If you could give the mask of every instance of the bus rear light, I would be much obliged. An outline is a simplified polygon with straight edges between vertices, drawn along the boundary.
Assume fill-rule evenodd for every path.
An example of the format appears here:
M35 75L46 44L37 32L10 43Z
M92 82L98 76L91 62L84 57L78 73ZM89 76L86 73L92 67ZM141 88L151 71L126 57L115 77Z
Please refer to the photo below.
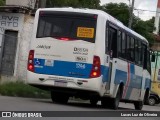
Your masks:
M34 71L34 67L31 63L28 67L28 70L33 72Z
M100 57L98 56L94 56L93 61L92 69L90 74L90 78L93 78L100 77L101 73L101 69L100 66L101 68Z
M74 40L74 39L66 37L56 37L56 39L63 40L63 41L67 41Z
M28 70L32 72L34 72L34 50L30 50L28 58Z

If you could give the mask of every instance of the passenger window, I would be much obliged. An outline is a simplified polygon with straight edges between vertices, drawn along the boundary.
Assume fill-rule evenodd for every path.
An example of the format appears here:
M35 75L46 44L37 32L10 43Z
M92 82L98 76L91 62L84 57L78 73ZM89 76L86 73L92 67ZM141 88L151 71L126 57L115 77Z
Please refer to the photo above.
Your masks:
M147 55L147 46L144 44L142 44L143 54L144 52L143 59L143 68L146 69L147 69L147 60L148 62L147 58L148 60Z
M137 65L139 60L138 47L138 41L139 40L135 39L135 62Z
M126 49L126 35L123 31L122 36L122 51L121 56L122 58L126 58L126 51L125 53Z
M142 52L141 54L142 50L141 41L138 41L138 49L139 61L139 65L142 65Z
M106 23L106 27L105 38L105 52L107 55L109 50L108 45L108 23Z
M134 57L134 39L132 37L128 36L127 39L128 37L127 42L127 51L126 49L127 55L127 59L132 62L134 62L135 58Z
M126 55L128 61L129 59L129 62L131 58L130 53L130 38L127 34L127 38L126 51Z
M118 33L118 39L119 37L118 42L118 57L121 57L122 55L122 32L120 30Z
M109 39L108 37L110 50L112 53L112 57L115 57L113 58L117 57L117 30L114 28L110 26L109 29L109 37L108 35Z
M135 43L135 63L139 65L142 65L142 53L141 55L142 50L141 41L139 40L140 41L136 40Z
M135 53L134 46L134 38L129 39L131 40L130 43L130 49L131 61L134 62L135 60L135 56L134 51Z

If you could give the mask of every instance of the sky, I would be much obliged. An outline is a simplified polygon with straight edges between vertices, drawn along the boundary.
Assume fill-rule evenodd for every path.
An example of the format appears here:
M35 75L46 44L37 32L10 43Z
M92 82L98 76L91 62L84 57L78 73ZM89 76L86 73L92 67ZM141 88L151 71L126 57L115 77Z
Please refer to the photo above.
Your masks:
M157 1L159 0L135 0L134 8L137 9L143 9L141 10L134 10L134 14L139 17L143 20L147 20L153 18L151 17L156 15L156 12L155 12L157 8ZM133 0L99 0L101 1L101 5L103 5L103 4L112 2L113 3L118 3L122 2L128 4L126 5L131 5L132 1ZM143 10L150 10L148 11L141 11ZM153 12L148 12L150 11L155 11Z

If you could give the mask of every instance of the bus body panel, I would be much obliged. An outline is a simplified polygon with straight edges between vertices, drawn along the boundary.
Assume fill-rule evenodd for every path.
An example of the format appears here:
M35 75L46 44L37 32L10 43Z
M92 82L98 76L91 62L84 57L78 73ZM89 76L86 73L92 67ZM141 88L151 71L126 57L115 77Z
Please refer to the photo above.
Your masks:
M112 63L115 63L112 66L112 77L111 77L112 79L111 86L115 86L110 88L110 94L114 96L111 97L115 97L117 93L115 92L116 90L114 89L118 89L119 86L116 85L119 85L121 83L125 84L124 85L122 97L122 99L133 100L139 100L140 98L142 86L143 76L143 71L142 67L140 67L129 62L125 61L121 59L114 58ZM116 86L117 88L114 87Z
M109 21L115 24L114 25L119 27L139 38L144 42L148 44L147 40L138 34L124 26L123 24L115 19L111 16L101 11L97 10L88 10L68 8L53 8L48 9L41 9L37 10L34 23L34 27L32 39L30 46L30 50L34 50L34 72L27 71L27 83L31 85L50 86L53 88L59 87L60 88L70 88L74 90L94 91L94 92L98 93L99 97L107 97L116 98L117 92L119 88L121 83L123 83L122 99L132 101L142 101L144 96L145 90L149 85L150 78L149 73L145 72L144 71L142 66L135 65L135 64L126 60L121 59L117 58L113 58L111 54L107 45L109 41L108 34L108 28L105 27L108 20ZM46 35L45 31L47 32L50 27L44 27L43 34L38 35L42 30L39 31L39 26L43 26L41 23L38 27L39 18L48 21L52 21L45 18L47 16L39 16L41 10L45 13L50 12L56 13L55 18L58 14L58 20L54 22L59 25L64 24L65 28L75 28L73 27L66 27L67 24L60 22L61 18L67 20L67 15L69 12L69 19L68 24L72 25L70 21L77 21L80 19L77 19L78 14L83 14L87 15L92 16L92 22L96 20L96 25L93 27L84 27L81 21L73 32L75 35L64 36L66 32L60 35L56 34L48 36ZM100 61L100 76L95 78L91 78L90 74L94 66L94 58L95 56L99 57ZM82 26L85 31L86 30L92 31L91 35L80 34L83 36L80 36L78 32ZM65 16L62 17L61 13L65 12ZM84 17L79 17L82 19L89 20ZM91 37L93 32L95 36ZM72 13L75 18L72 17L71 13ZM95 41L91 41L93 37ZM84 38L87 36L88 38ZM94 33L93 31L94 27Z
M53 39L55 38L51 38L43 39L45 38L41 38L36 40L35 39L34 47L33 47L35 51L34 61L35 67L35 73L41 74L56 75L70 77L89 78L90 73L92 66L93 60L94 46L96 45L92 44L89 44L85 42L81 41L70 42L66 41L58 41Z

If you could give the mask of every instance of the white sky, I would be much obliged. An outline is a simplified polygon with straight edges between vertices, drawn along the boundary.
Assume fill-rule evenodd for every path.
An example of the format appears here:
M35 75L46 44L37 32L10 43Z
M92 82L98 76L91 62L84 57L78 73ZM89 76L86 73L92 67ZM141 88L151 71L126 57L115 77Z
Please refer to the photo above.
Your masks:
M135 0L135 3L134 8L139 9L154 11L156 11L157 7L157 1L159 0ZM149 19L153 17L151 16L155 16L156 12L142 11L138 10L134 10L134 14L144 20L148 20ZM128 6L129 4L129 0L99 0L101 1L101 5L103 4L112 2L113 3L118 3L123 2L127 4ZM132 2L132 0L130 0L130 5Z

